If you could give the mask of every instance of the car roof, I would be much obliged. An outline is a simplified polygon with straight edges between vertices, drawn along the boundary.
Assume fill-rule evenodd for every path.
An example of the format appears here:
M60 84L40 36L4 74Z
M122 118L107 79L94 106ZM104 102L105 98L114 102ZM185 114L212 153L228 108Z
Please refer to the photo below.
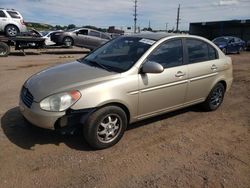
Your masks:
M187 35L172 33L168 33L161 32L157 33L152 33L138 34L130 35L136 37L149 39L157 41L161 39L166 37L177 36L187 36Z

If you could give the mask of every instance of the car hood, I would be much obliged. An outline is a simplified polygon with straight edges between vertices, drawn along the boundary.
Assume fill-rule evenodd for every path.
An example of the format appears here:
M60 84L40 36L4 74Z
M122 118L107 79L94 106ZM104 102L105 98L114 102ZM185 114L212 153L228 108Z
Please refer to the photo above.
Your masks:
M36 74L31 77L25 82L24 87L28 88L28 89L33 96L35 102L39 102L46 97L53 94L66 91L69 91L73 89L79 89L89 84L98 82L110 79L115 75L121 75L116 73L107 71L103 69L88 65L75 61L75 62L59 65L50 68L42 71Z

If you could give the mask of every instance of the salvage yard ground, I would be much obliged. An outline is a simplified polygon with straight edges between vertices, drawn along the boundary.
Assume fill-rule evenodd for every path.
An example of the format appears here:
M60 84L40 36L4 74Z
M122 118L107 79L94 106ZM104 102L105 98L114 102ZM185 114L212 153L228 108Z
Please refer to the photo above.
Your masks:
M26 188L35 187L141 187L215 187L250 188L250 52L244 52L240 55L231 55L234 67L234 82L230 92L226 94L224 104L216 112L202 112L198 107L191 107L141 122L136 124L130 125L123 138L118 144L111 148L99 151L94 151L88 147L80 134L75 136L61 136L51 131L31 127L23 120L18 108L18 99L20 89L25 80L33 74L45 68L74 60L87 54L83 49L76 48L64 50L30 51L26 57L16 52L5 58L0 58L0 126L0 187L22 187Z

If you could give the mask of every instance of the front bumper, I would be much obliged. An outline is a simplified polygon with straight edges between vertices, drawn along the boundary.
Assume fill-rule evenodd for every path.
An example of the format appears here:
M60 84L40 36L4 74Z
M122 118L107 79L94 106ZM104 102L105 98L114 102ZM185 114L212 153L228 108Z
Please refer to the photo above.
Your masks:
M30 108L29 108L25 105L21 99L20 99L19 103L19 107L22 114L28 121L34 125L42 128L54 130L55 129L55 125L58 119L64 116L65 114L65 112L48 112L41 109L39 103L33 102Z
M56 130L64 134L68 133L72 134L72 131L74 131L80 126L78 125L83 125L87 119L96 109L96 108L77 110L68 109L66 112L51 112L45 111L41 109L39 104L34 102L32 104L30 108L25 105L22 100L21 98L19 102L19 107L22 114L25 118L27 120L32 124L38 127L44 128L47 129Z

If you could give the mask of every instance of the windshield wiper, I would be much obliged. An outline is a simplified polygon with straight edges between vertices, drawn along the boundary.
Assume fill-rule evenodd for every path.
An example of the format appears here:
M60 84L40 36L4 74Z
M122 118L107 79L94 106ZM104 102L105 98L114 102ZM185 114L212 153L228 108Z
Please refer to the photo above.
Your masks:
M85 61L95 65L96 66L97 66L110 72L112 71L107 67L104 65L92 60L86 59L77 59L78 62L83 63Z

